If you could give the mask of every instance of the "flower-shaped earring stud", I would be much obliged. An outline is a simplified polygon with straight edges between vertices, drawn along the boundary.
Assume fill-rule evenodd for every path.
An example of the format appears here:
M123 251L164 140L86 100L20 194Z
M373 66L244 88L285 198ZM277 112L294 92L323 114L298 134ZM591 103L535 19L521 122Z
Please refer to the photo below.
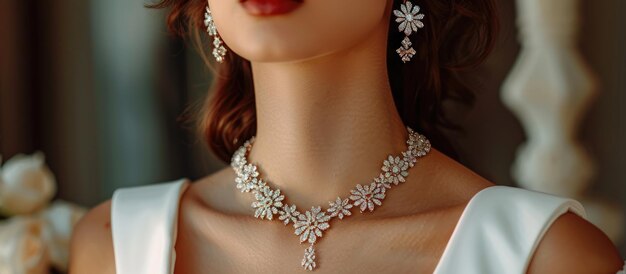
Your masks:
M405 36L401 43L403 45L395 51L399 54L399 55L404 63L410 61L412 57L417 53L412 47L412 43L409 37L413 32L417 32L418 29L424 27L422 20L425 16L424 14L420 14L420 7L417 5L413 5L410 1L406 1L400 6L400 10L394 10L393 13L397 17L395 21L398 23L400 23L398 28L400 32L404 32Z
M206 30L209 36L213 37L213 44L214 48L212 53L218 63L223 63L227 51L223 44L223 43L217 32L217 28L215 24L210 10L208 6L206 7L204 25L206 26L207 30Z

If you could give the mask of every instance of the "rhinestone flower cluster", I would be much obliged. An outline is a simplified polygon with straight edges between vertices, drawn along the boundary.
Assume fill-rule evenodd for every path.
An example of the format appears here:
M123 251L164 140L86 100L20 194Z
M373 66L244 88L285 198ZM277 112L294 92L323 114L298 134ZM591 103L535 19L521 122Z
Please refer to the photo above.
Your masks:
M398 30L404 33L405 37L401 43L402 46L396 50L399 55L404 63L409 62L417 52L412 47L412 43L409 37L412 33L417 32L419 28L424 28L424 23L420 20L424 20L425 14L419 13L421 8L417 5L413 5L410 1L404 1L406 2L400 5L400 10L394 10L393 12L396 17L396 22L399 23Z
M205 17L204 24L206 28L206 32L213 38L213 44L214 48L212 52L214 57L218 63L223 63L227 51L223 44L223 42L220 37L217 31L217 28L214 21L210 10L208 5L205 10Z
M313 270L316 266L314 245L319 237L323 236L323 231L330 227L329 222L334 217L341 219L352 215L351 208L358 207L361 213L368 211L372 212L377 206L381 206L387 190L406 181L408 170L416 164L418 158L425 156L431 150L431 145L427 138L407 127L408 133L407 150L401 153L401 156L389 156L383 162L381 173L370 182L364 185L358 184L351 190L348 198L337 197L334 201L329 201L329 207L323 211L322 206L314 206L309 210L300 213L295 204L285 204L285 197L280 190L272 188L260 175L256 165L248 161L247 156L252 147L255 138L253 137L244 143L232 156L231 165L236 174L235 185L242 192L253 192L255 199L251 206L255 209L254 216L261 219L273 220L275 216L286 225L292 223L296 233L300 238L300 243L307 242L311 245L306 249L301 264L306 270Z

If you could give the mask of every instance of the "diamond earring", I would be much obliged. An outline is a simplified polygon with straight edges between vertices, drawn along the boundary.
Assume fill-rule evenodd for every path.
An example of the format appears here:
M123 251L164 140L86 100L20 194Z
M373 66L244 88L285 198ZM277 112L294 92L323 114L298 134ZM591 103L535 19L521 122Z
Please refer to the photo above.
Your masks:
M213 44L214 48L212 52L213 56L214 56L218 63L223 63L227 51L223 44L222 40L217 32L217 28L213 20L209 6L206 7L204 25L206 26L207 30L206 30L209 36L213 37Z
M399 55L404 63L410 61L412 57L417 53L412 47L412 43L409 37L413 32L417 32L418 28L423 28L424 26L423 22L421 21L425 15L419 13L420 9L418 5L413 6L413 4L409 1L405 0L403 4L402 3L399 10L394 10L393 13L397 17L395 21L400 24L398 28L400 32L404 32L405 36L401 43L403 45L395 51L399 54Z

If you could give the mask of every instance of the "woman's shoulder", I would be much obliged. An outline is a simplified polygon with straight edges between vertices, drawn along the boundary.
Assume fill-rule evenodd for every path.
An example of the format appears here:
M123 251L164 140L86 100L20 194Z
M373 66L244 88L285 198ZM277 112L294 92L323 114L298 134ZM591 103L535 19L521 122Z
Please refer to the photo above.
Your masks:
M623 262L615 246L605 234L594 225L580 216L571 212L567 212L560 216L550 227L540 242L529 265L528 273L615 273L622 268Z
M474 202L482 204L479 209L480 213L473 216L481 219L479 215L494 215L485 219L485 223L503 223L502 227L511 229L511 227L524 228L520 233L531 233L535 228L539 228L536 239L528 238L531 242L536 241L528 266L528 273L616 273L623 263L615 246L607 236L598 228L586 219L586 214L582 205L575 199L550 194L516 187L500 186L494 186L485 189L477 194ZM514 242L524 238L524 234L509 240Z
M432 170L446 170L446 172L435 172L437 177L441 176L438 183L450 192L450 196L459 195L458 199L477 205L481 208L475 211L475 217L491 218L491 212L498 211L503 214L494 214L499 219L494 221L507 227L512 224L524 224L523 216L531 216L527 221L536 221L536 213L547 214L546 208L553 208L556 215L552 223L545 223L548 227L543 235L539 235L536 248L529 263L528 273L615 273L625 264L615 246L603 232L584 218L584 208L574 199L515 187L495 185L467 168L463 165L439 153L434 155ZM502 219L510 218L510 222ZM546 216L546 220L552 219Z
M143 210L157 211L154 205L163 204L163 212L154 213L166 216L166 210L173 210L177 208L165 205L175 205L179 203L164 203L168 200L178 200L181 192L189 182L186 178L175 181L139 186L126 187L117 189L112 198L99 204L88 211L75 226L70 245L70 269L72 273L115 273L115 263L112 224L112 213L116 199L118 207L124 207L116 209L118 213L127 211L123 217L135 218L131 215L146 216L146 214L135 214L134 210L142 210L138 203L144 202ZM125 203L132 203L126 206Z
M536 246L528 264L528 273L616 273L624 264L616 247L604 232L586 219L586 214L584 208L576 199L515 187L494 185L483 189L475 194L471 202L480 205L474 217L480 218L484 216L487 223L492 218L494 223L501 223L510 229L512 225L519 227L533 227L527 223L535 222L539 225L545 225L545 232L537 235ZM510 240L518 240L523 237Z
M510 237L499 243L502 245L510 244L518 248L530 244L530 254L528 265L528 273L616 273L623 263L615 246L603 232L587 220L584 209L580 203L574 199L515 187L501 186L494 186L485 189L477 194L473 202L476 206L468 221L481 223L476 227L483 228L501 228L507 231L493 231L485 237L499 237L496 235L505 235Z
M113 248L110 217L111 215L111 200L107 200L88 211L75 226L70 245L70 250L69 269L70 273L87 273L102 274L115 273L114 254Z
M249 215L250 205L255 199L253 195L244 195L233 185L236 177L234 170L230 166L226 166L210 174L191 182L187 191L181 202L181 211L185 210L192 213L199 213L199 210L210 215L217 214L224 216L228 215L234 217L245 215Z

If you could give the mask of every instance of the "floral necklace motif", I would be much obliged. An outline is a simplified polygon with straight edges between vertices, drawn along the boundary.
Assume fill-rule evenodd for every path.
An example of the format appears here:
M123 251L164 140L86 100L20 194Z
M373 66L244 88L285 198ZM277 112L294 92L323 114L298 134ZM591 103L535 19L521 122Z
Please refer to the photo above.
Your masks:
M406 151L402 152L401 156L395 156L390 155L384 160L381 173L368 184L357 184L355 188L351 190L349 198L343 199L339 197L334 201L329 201L329 208L324 210L319 206L314 206L309 210L303 213L297 210L294 204L289 205L284 202L285 196L281 194L280 189L274 189L268 185L268 181L260 178L257 166L248 162L247 155L252 147L255 137L248 140L233 154L231 161L231 166L236 173L235 186L242 192L252 192L256 200L251 205L255 210L254 216L257 218L271 220L278 214L278 221L283 221L285 226L292 221L296 236L300 236L300 243L307 241L310 245L305 251L301 266L310 271L316 268L314 243L323 235L323 231L330 227L329 222L334 217L342 219L353 214L349 211L353 207L359 207L361 214L368 210L372 212L376 206L381 206L387 190L403 182L408 175L408 169L414 166L418 159L426 155L431 150L431 145L426 137L413 131L410 127L406 127L409 133Z

